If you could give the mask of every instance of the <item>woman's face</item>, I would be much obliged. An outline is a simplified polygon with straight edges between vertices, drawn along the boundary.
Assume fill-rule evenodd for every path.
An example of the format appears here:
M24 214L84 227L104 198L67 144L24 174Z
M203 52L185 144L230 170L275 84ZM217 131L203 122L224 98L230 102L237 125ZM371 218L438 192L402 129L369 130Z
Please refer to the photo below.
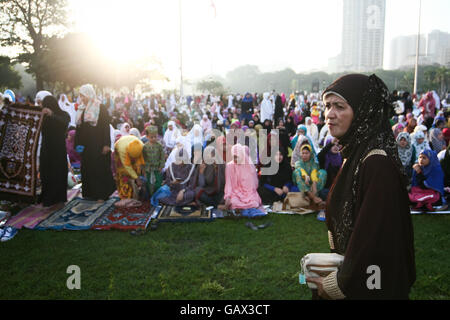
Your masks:
M301 129L300 129L296 132L298 132L298 135L303 135L304 136L305 135L305 131Z
M418 164L423 167L428 165L430 162L429 158L425 155L424 154L420 154L418 160Z
M417 138L417 143L420 144L422 144L424 142L424 138L419 138L418 140Z
M399 146L402 148L406 148L407 144L408 144L406 139L405 138L401 138L399 142Z
M337 138L343 137L350 127L354 116L353 110L349 104L343 99L333 94L327 95L324 100L325 110L325 118L331 135Z
M331 152L335 154L339 153L340 151L341 146L337 143L336 144L335 142L331 148Z
M88 104L89 100L89 98L82 94L80 94L80 98L83 104L86 105Z
M304 162L308 162L310 159L311 154L309 150L306 148L304 148L301 152L301 157L303 161Z
M283 154L279 151L277 151L275 158L275 159L277 163L281 163L283 160Z

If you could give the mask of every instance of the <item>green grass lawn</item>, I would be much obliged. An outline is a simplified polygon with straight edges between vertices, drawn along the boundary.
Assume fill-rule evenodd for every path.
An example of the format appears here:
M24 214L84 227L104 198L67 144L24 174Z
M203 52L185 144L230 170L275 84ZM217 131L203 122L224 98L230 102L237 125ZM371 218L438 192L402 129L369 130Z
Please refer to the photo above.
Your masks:
M253 299L257 300L278 299L294 300L311 298L308 286L298 285L299 261L304 254L314 252L329 252L326 225L317 220L315 214L305 216L271 215L252 222L258 225L272 220L274 224L268 228L254 231L245 226L247 219L237 220L219 219L213 222L193 223L160 223L158 229L141 236L133 236L126 232L116 231L49 231L21 230L13 240L0 244L0 299L220 299ZM415 236L417 279L411 293L411 299L450 299L450 258L449 254L450 236L450 216L423 215L413 217ZM69 276L66 272L68 265L78 265L81 269L81 290L68 290L65 284Z

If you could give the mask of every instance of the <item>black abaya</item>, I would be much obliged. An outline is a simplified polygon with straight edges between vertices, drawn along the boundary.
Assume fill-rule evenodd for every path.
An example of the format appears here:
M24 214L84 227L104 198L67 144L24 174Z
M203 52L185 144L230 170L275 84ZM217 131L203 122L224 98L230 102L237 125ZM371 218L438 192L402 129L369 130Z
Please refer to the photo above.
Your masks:
M57 203L66 202L67 198L68 164L65 138L70 118L69 114L61 110L54 112L51 116L46 115L43 122L42 131L42 140L40 152L40 174L42 190L41 195L41 200L44 206L50 206Z
M110 147L111 143L110 138L110 118L104 105L101 105L97 125L93 126L83 121L77 128L75 142L76 145L82 145L85 147L81 155L81 166L82 194L84 198L95 200L107 200L111 194L115 191L115 185L112 174L111 167L111 153L103 154L102 151L104 146ZM83 114L82 119L85 119Z

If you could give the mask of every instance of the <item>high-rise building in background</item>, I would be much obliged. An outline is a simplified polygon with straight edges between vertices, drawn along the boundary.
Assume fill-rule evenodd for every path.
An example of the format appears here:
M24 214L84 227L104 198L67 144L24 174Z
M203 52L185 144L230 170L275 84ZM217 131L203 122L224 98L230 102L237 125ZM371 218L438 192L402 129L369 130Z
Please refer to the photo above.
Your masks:
M340 55L329 60L329 72L337 72L347 71L364 72L383 68L385 21L386 0L343 0L343 14L342 49Z
M395 38L391 40L390 56L390 60L388 64L389 69L409 68L414 66L416 59L417 39L417 35L411 35L409 36L400 36ZM426 57L426 35L420 35L419 65L427 64Z
M420 35L419 65L428 65L437 64L449 67L450 65L450 34L436 30L434 30L427 35ZM409 36L402 36L394 38L391 42L390 60L389 69L395 69L410 68L415 65L417 41L417 35L411 35Z
M442 32L437 30L433 30L432 32L428 34L427 41L427 56L431 64L435 63L446 66L450 66L450 60L448 54L450 47L450 33Z

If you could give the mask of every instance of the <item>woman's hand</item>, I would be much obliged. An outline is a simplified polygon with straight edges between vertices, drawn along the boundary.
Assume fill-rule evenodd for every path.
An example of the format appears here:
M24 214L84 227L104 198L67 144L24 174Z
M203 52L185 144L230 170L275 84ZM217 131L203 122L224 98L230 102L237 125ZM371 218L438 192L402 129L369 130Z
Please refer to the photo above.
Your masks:
M416 164L413 165L413 169L415 170L417 174L420 174L421 173L421 169L420 165L416 163Z
M184 199L184 195L185 191L183 188L182 190L180 190L176 198L176 202L178 203L182 201Z
M53 111L51 109L47 108L43 108L42 113L45 115L51 116L53 113Z
M319 296L324 299L331 300L331 299L328 295L323 288L323 277L317 277L315 278L306 278L306 281L312 283L316 284L318 293Z
M111 151L111 148L107 146L104 146L102 150L102 154L106 155L108 153Z
M280 196L284 195L283 194L283 190L279 188L275 188L274 191Z
M284 186L283 185L283 190L282 188L283 193L287 193L286 194L290 192L288 187Z
M303 179L305 180L305 183L308 187L310 184L310 178L311 177L307 176Z

